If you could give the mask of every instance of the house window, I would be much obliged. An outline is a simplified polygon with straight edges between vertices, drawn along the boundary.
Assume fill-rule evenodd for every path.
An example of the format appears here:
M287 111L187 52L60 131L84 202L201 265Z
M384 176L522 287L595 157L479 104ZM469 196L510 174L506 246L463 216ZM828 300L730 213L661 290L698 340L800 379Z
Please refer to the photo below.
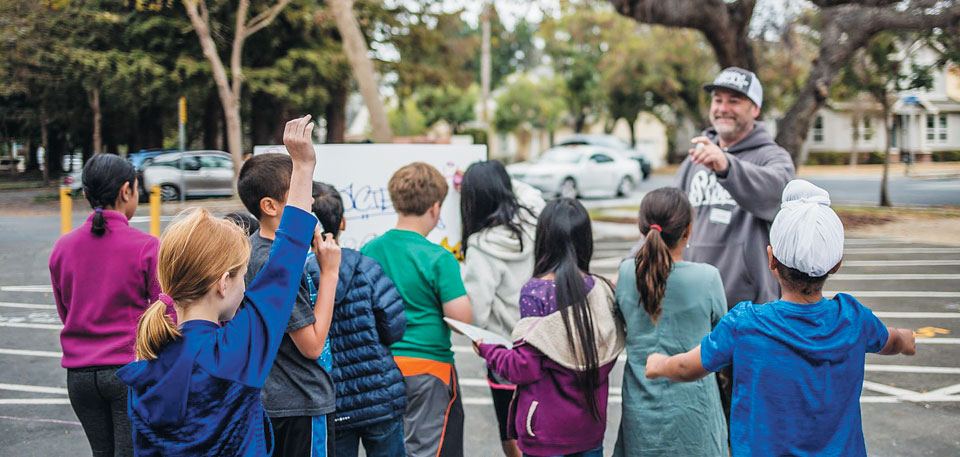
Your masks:
M824 138L823 125L823 116L817 116L814 123L813 130L813 141L818 143L823 142Z
M928 114L926 116L926 141L934 141L936 138L935 122L936 118L934 115Z
M947 114L939 114L938 131L938 137L941 142L947 142Z
M863 117L863 123L864 139L867 141L871 141L874 133L871 122L871 118L868 116Z

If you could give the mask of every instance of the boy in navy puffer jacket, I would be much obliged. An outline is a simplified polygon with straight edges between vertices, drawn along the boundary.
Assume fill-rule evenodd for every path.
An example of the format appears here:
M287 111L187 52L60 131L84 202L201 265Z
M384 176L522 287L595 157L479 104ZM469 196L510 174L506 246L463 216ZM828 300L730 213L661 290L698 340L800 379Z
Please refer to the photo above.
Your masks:
M351 249L341 249L342 256L329 339L333 355L332 374L337 391L336 432L336 457L357 457L358 443L361 439L367 456L372 457L404 455L402 416L406 406L406 394L402 375L393 358L389 345L401 339L406 326L406 319L402 297L376 261ZM333 233L335 240L344 228L342 199L336 189L327 184L314 182L313 191L314 202L312 208L326 233ZM317 262L308 256L306 270L315 285L319 279L320 271Z

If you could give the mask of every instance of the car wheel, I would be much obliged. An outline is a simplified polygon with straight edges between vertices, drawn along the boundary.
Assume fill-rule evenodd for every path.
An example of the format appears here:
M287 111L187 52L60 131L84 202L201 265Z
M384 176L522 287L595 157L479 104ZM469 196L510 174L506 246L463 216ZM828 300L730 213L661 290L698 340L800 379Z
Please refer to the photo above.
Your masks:
M562 183L559 192L559 196L565 198L577 198L578 194L577 184L573 178L567 177Z
M624 176L621 180L617 188L617 196L624 197L630 196L634 189L634 184L632 180L629 176Z
M641 170L643 175L642 178L645 181L649 179L652 172L651 165L647 162L643 162L641 166Z
M180 193L179 189L175 186L171 184L165 184L161 186L161 201L166 202L180 201Z

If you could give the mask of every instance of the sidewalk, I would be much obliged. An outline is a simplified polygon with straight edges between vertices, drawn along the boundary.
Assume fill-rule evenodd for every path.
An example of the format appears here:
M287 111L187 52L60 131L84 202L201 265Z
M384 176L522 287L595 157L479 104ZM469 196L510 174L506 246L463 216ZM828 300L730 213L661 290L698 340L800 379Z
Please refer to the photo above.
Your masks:
M797 176L801 178L842 176L882 176L883 164L861 164L854 167L847 165L806 165L801 167ZM960 178L960 162L931 162L913 164L909 177L920 179ZM889 177L905 177L906 163L892 163L889 168ZM671 164L653 171L657 175L675 176L679 164Z

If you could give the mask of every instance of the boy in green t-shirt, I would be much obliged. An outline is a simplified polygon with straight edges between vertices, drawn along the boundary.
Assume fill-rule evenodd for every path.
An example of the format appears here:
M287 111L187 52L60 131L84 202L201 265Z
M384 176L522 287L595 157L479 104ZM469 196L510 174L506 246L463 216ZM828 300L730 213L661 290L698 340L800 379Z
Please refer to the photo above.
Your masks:
M378 261L403 297L407 323L406 330L401 340L390 346L397 364L403 374L407 395L407 407L404 417L404 438L407 455L411 457L442 456L463 457L463 409L450 339L451 331L442 318L447 317L469 323L472 316L470 304L463 285L457 261L451 252L427 240L426 235L434 229L439 221L441 205L448 191L446 180L433 166L417 161L402 168L393 175L388 184L389 195L398 214L397 227L367 243L360 252Z

